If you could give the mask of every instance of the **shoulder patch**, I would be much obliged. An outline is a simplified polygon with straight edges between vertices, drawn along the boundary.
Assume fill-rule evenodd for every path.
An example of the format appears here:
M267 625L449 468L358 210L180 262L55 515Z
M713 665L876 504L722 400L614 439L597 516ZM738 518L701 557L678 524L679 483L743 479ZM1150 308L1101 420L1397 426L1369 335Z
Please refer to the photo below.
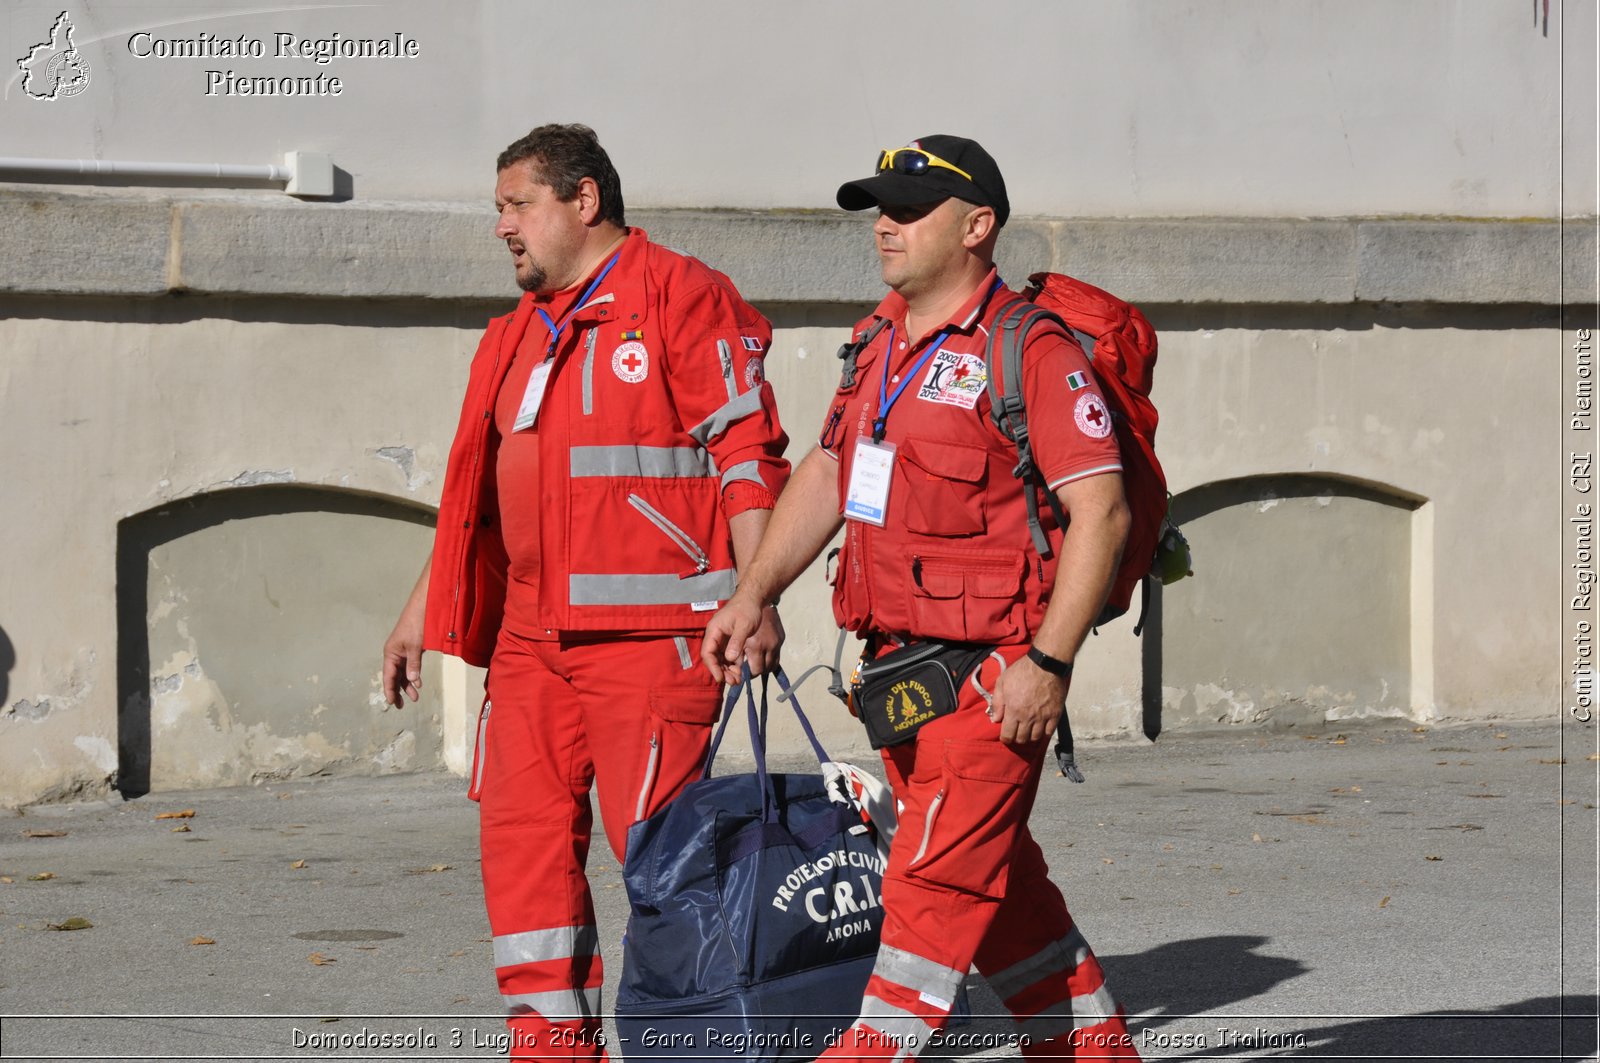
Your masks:
M1094 392L1085 392L1078 397L1074 410L1074 419L1080 431L1089 438L1102 439L1111 434L1112 424L1110 414L1102 399Z

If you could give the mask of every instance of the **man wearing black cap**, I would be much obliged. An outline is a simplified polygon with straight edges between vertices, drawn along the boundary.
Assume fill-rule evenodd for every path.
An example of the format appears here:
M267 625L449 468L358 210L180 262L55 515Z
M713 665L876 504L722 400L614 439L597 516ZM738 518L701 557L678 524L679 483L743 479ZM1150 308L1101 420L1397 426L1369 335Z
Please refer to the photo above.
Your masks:
M944 1024L969 966L975 963L1017 1020L1024 1056L1138 1057L1097 960L1073 922L1027 825L1047 746L1067 693L1072 661L1108 593L1128 524L1117 442L1083 350L1060 330L1034 328L1024 350L1022 386L1037 468L1071 519L1065 532L1049 521L1050 557L1035 552L1026 524L1025 484L1012 474L1018 452L989 419L989 376L1001 367L984 353L996 320L1021 297L1004 286L993 265L995 241L1010 212L1004 181L992 157L973 140L933 135L879 154L874 175L842 185L836 199L845 210L879 209L873 231L888 295L859 325L818 443L795 471L735 595L709 625L701 656L715 674L735 679L740 648L762 613L844 526L834 582L835 619L868 643L852 704L878 747L901 811L883 887L883 940L857 1021L826 1056L914 1056Z

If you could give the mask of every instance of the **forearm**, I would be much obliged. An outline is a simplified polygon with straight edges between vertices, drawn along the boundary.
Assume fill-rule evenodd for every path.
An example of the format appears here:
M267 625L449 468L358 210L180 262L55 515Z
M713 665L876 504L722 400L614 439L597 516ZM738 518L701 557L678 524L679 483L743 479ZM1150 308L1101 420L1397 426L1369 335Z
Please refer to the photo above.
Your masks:
M730 534L736 565L740 572L746 571L754 560L766 529L770 522L772 510L764 508L751 508L736 514L729 519Z
M747 565L740 556L740 575L736 596L768 604L793 582L818 555L843 522L838 512L837 470L833 459L814 448L794 471L763 528L755 531L760 545ZM739 538L736 530L734 546L738 556Z
M1119 563L1129 518L1118 477L1114 491L1103 490L1071 500L1071 519L1059 553L1056 580L1046 612L1031 642L1043 653L1063 661L1072 662L1104 604Z
M431 567L432 556L430 551L428 557L424 560L420 574L402 610L402 618L415 620L420 623L425 612Z

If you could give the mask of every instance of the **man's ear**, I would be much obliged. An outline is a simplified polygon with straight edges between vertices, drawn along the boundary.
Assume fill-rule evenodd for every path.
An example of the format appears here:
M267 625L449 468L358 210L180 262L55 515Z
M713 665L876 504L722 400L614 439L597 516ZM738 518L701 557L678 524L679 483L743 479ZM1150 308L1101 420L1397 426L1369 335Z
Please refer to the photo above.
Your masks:
M970 250L982 246L996 231L994 210L987 206L980 206L968 213L963 223L962 238L963 246Z
M591 177L584 177L579 180L573 201L577 207L580 219L584 225L592 227L598 223L602 215L601 195L596 181Z

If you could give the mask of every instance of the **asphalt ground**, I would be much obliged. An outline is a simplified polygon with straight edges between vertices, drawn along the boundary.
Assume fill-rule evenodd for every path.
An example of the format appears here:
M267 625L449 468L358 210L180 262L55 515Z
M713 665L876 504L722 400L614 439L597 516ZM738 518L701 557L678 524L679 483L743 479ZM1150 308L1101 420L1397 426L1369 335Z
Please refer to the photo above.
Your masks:
M1397 729L1369 725L1311 735L1230 732L1085 747L1085 785L1047 777L1031 822L1080 926L1096 948L1145 1058L1595 1059L1597 974L1597 770L1595 726L1566 723ZM314 779L26 809L0 821L0 1059L299 1059L496 1058L505 1048L478 871L475 809L455 776ZM1011 1023L979 975L969 979L975 1022L923 1059L1014 1058ZM619 868L599 844L592 873L612 1001L627 905ZM612 1040L613 1053L639 1059L643 1052Z

